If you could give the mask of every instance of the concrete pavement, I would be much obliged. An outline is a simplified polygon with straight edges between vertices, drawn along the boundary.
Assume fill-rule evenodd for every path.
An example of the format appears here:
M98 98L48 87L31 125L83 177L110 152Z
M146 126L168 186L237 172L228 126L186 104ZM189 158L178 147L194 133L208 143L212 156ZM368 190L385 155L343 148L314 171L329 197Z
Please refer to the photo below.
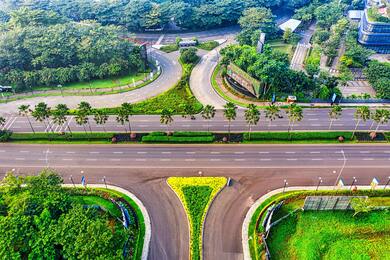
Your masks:
M196 120L193 120L179 116L174 116L174 121L170 129L185 131L205 131L209 130L216 132L228 131L228 123L223 116L223 111L219 110L214 119L209 121L203 119L200 115L196 115ZM295 124L293 129L299 131L328 131L330 123L328 114L330 109L326 108L322 109L316 108L314 109L304 109L304 117L302 121ZM136 132L163 131L167 130L166 126L161 124L159 115L139 115L131 117L132 130ZM265 117L265 112L261 110L261 118L258 125L251 127L253 131L288 131L288 118L284 111L280 112L283 118L277 119L271 123ZM334 121L331 130L354 130L356 122L354 116L355 108L345 108L340 119ZM14 115L6 116L6 123L0 130L5 129L15 132L30 132L32 131L26 118ZM115 117L111 116L108 121L104 126L96 125L92 117L90 119L91 126L93 131L103 132L104 130L114 132L124 132L124 126L116 122ZM60 126L56 125L51 121L51 126L55 132L64 132L68 131L67 126L69 124L71 131L80 132L84 131L83 127L76 124L73 116L68 118L68 122ZM248 127L244 117L244 111L239 109L237 119L232 122L231 128L233 132L241 132L248 131ZM50 131L50 127L45 127L43 123L35 122L31 117L33 128L38 132ZM361 122L357 130L369 130L372 125L372 120L365 122ZM390 131L390 124L379 126L379 130ZM374 124L372 129L376 129L376 124Z
M176 53L167 54L156 50L151 50L151 56L158 60L162 70L161 75L153 82L141 88L128 92L117 94L93 96L67 96L63 97L59 96L38 97L15 101L12 101L8 103L0 103L0 114L16 114L18 111L18 107L23 104L27 104L33 107L40 102L45 102L51 107L53 107L60 103L67 104L69 108L74 109L82 101L88 102L94 107L102 108L105 107L116 107L125 102L136 103L148 99L166 91L176 84L176 82L180 79L182 72L182 68L178 61L178 54Z

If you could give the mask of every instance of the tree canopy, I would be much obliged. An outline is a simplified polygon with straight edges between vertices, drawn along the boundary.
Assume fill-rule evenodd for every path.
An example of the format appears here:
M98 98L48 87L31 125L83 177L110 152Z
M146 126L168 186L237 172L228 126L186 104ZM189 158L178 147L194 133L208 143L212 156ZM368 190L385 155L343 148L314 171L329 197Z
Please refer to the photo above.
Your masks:
M11 85L20 90L37 86L54 86L76 81L88 81L92 79L109 77L132 73L143 69L140 54L140 48L120 37L122 31L117 26L102 26L94 21L72 22L67 18L63 17L52 11L33 10L22 8L11 13L11 17L2 30L2 36L0 40L0 84Z

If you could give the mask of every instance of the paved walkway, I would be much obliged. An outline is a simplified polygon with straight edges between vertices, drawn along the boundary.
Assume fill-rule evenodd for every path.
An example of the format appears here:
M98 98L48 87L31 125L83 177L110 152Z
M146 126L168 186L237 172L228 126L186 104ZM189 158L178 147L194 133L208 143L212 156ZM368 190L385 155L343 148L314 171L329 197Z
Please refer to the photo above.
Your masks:
M151 56L158 60L162 69L162 73L157 80L148 85L138 89L124 93L108 95L90 96L67 96L63 97L59 96L41 97L32 98L24 100L13 101L8 103L4 103L0 104L0 110L4 114L16 114L18 111L18 107L23 104L27 104L33 107L40 102L46 102L51 108L61 103L67 104L70 109L76 108L79 103L83 101L89 102L92 107L106 108L111 107L116 107L125 102L136 103L155 96L164 92L176 84L176 82L180 79L182 72L181 66L178 61L178 53L167 54L156 50L151 50Z

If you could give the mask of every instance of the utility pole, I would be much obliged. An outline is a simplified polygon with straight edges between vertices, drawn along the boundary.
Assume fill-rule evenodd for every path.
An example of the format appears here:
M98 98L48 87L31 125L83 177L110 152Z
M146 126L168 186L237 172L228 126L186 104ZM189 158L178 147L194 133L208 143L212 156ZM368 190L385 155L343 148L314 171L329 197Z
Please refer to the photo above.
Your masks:
M319 186L320 186L322 182L322 178L320 176L318 179L318 183L316 189L317 192L319 188Z

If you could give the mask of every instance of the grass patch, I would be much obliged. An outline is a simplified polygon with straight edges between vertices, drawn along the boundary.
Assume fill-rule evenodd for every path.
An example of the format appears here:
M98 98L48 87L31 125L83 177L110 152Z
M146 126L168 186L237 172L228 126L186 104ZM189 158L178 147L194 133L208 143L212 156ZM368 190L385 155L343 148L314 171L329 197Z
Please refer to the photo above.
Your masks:
M166 133L160 132L155 132L143 137L142 138L142 142L147 143L210 143L214 141L215 140L215 136L211 133L205 132L175 132L171 135L167 135Z
M200 43L195 47L208 51L210 51L214 49L219 46L219 43L215 41L207 41L205 42Z
M179 50L179 46L176 44L168 44L170 45L165 45L160 48L160 50L164 52L169 53L176 51L177 51Z
M72 196L72 200L77 203L84 205L98 205L109 213L114 217L120 218L121 216L121 211L117 208L115 204L110 201L99 196L90 195L86 195L86 196L81 195L79 196Z
M244 140L247 141L321 141L330 141L334 142L338 141L338 137L343 136L346 142L347 141L351 140L352 132L290 132L292 133L284 132L255 132L250 134L250 139L249 137L249 133L244 133Z
M12 133L8 141L13 142L23 142L27 141L36 142L65 142L63 143L75 142L86 141L91 142L95 141L102 142L111 142L112 136L113 138L113 133L102 133L100 132L86 133L75 132L71 134L67 133L66 134L50 133Z
M270 46L272 49L280 51L280 52L288 54L289 58L291 59L294 53L294 44L290 43L286 43L282 40L284 39L274 39L276 40L272 40L266 41L266 44Z
M167 181L170 186L176 193L182 202L188 218L190 226L190 259L195 260L202 259L202 232L204 220L211 202L214 197L226 184L227 180L223 177L170 177Z
M258 224L262 222L265 215L264 213L271 204L281 202L279 201L285 200L289 204L284 204L280 210L281 212L277 213L274 217L283 216L297 208L301 207L303 205L303 201L306 196L313 195L324 196L329 195L333 196L350 195L369 196L373 205L387 205L390 201L390 190L359 190L355 192L348 190L330 190L328 191L293 191L274 195L262 202L253 215L248 228L250 254L253 260L261 259L263 247L261 243L257 243L260 241L260 235L263 230L262 226ZM285 234L294 234L294 227L288 226L282 227L280 232L285 232ZM316 229L321 226L328 226L328 224L315 224ZM281 247L285 251L285 247L280 244L283 241L279 240L279 252ZM292 256L288 259L300 259ZM272 258L279 259L279 258L271 254ZM287 222L294 218L293 217L285 220ZM297 221L291 220L294 224ZM277 244L277 237L274 243ZM336 259L346 259L344 258L333 258ZM302 258L305 259L313 259L311 258ZM276 226L279 228L280 225Z

